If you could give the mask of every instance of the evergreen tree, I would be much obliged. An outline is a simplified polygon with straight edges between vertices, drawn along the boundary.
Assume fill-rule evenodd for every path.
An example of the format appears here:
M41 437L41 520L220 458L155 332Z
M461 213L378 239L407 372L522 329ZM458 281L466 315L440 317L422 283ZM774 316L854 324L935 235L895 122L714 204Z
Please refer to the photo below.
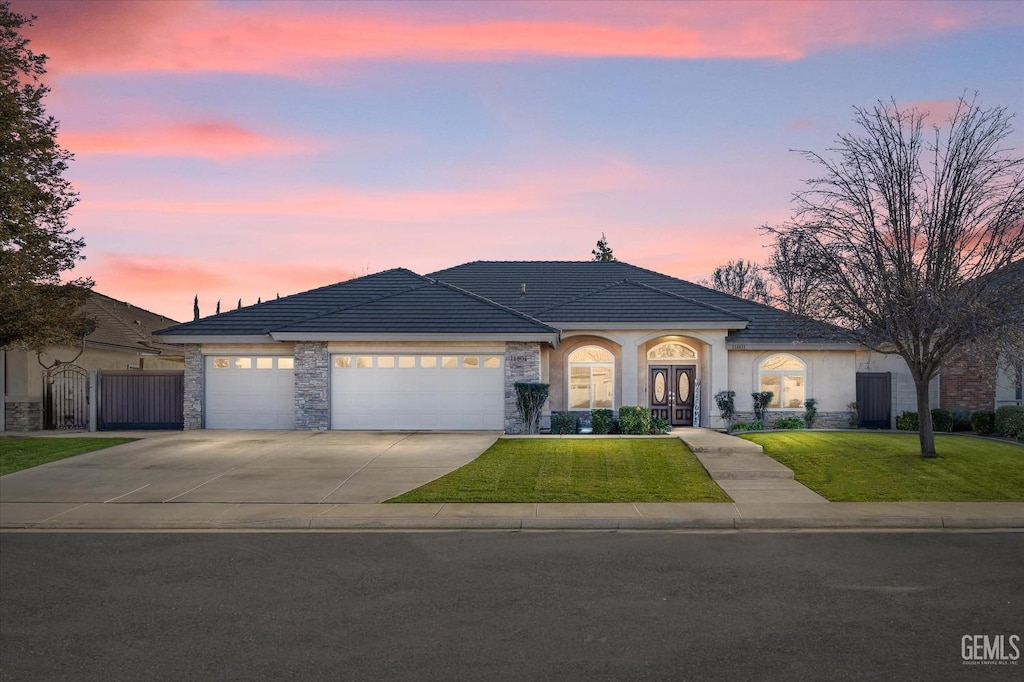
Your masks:
M601 238L596 242L596 248L592 251L593 261L607 262L616 260L612 249L608 244L604 233L602 232Z

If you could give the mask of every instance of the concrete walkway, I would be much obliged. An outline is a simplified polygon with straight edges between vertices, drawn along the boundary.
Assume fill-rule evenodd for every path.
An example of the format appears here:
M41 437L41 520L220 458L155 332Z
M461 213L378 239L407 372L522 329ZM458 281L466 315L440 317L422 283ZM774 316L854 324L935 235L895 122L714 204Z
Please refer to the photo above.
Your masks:
M749 441L707 429L685 428L673 431L694 453L712 478L736 503L765 503L780 504L803 503L829 503L826 499L794 480L793 471L764 454L761 446Z

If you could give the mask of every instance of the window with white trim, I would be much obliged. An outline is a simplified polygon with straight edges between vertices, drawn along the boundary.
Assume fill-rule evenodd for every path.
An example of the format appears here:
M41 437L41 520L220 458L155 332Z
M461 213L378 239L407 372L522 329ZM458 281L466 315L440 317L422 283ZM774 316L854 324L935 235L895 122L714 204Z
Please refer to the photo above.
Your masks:
M596 346L586 346L573 351L569 356L568 364L569 374L569 410L613 409L614 383L614 357L610 351Z
M774 395L768 406L771 409L803 409L806 393L806 364L800 359L788 354L777 354L764 359L759 366L759 388L761 392L771 391Z

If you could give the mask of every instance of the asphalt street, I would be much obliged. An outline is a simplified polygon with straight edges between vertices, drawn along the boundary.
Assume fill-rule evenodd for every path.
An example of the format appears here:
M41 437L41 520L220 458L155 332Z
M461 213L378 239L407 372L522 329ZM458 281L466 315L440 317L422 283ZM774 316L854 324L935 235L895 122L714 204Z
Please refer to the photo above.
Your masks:
M891 532L869 533L465 532L445 533L0 533L0 680L721 680L1022 679L1024 661L965 665L961 640L967 635L1024 636L1024 533Z

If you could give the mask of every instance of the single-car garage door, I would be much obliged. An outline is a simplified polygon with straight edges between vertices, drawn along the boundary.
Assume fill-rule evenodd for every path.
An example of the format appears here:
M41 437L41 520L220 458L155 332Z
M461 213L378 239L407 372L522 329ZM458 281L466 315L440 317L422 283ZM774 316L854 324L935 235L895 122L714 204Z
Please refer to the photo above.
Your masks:
M340 354L332 356L332 425L334 429L407 430L502 430L504 426L504 359L502 355L452 353L448 354L370 355Z
M294 425L294 361L291 356L206 356L205 389L205 427L211 429L292 429Z

